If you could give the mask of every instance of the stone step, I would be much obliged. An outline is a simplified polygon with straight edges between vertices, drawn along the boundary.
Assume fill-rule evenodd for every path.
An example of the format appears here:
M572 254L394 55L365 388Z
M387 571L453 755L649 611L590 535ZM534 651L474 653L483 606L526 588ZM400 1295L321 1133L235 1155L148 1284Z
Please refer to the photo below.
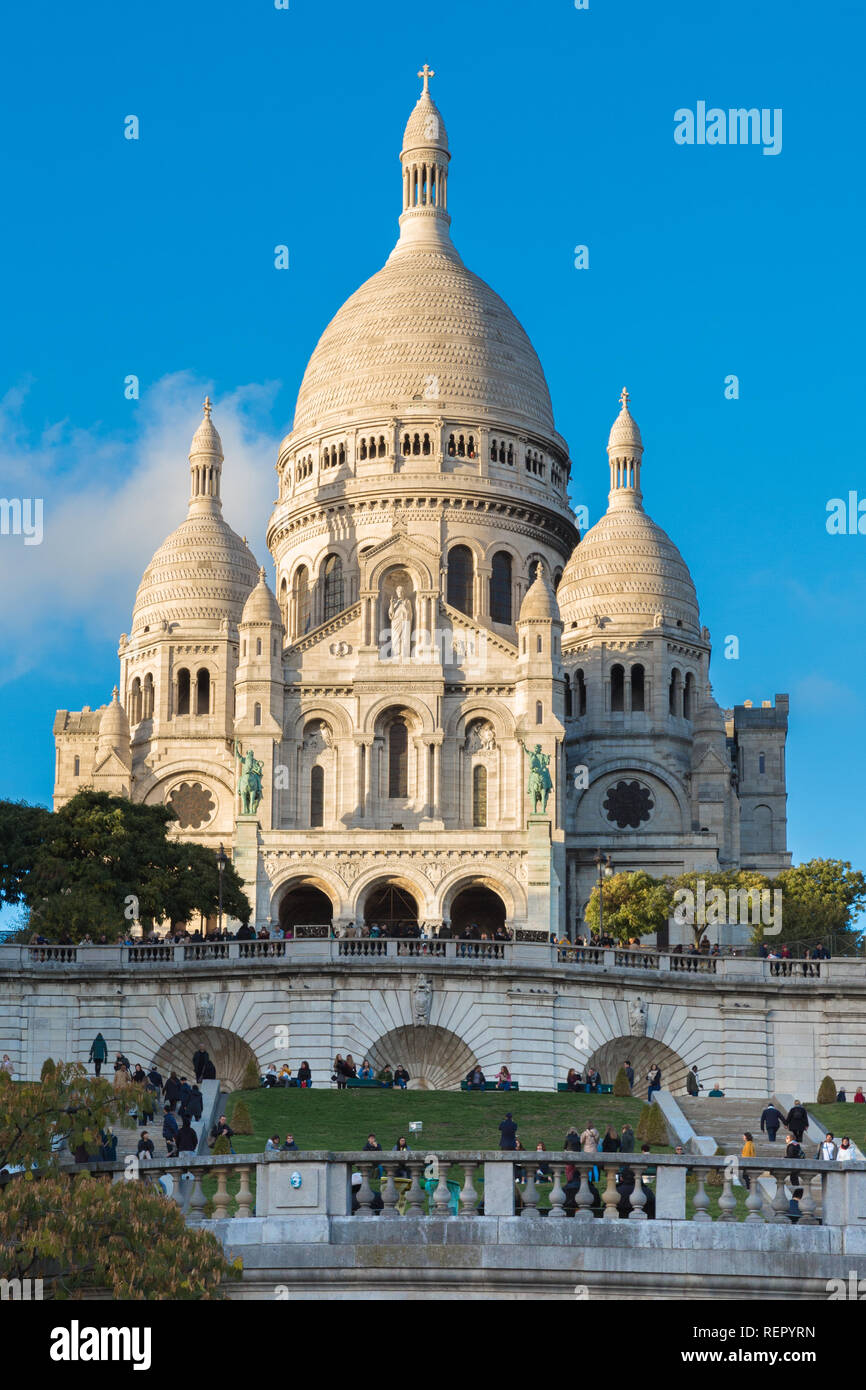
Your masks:
M743 1132L748 1131L753 1135L757 1157L784 1156L784 1142L781 1129L775 1143L770 1143L765 1133L760 1131L760 1110L744 1104L742 1100L677 1097L677 1103L697 1135L709 1135L716 1139L717 1145L726 1152L739 1154L743 1146Z

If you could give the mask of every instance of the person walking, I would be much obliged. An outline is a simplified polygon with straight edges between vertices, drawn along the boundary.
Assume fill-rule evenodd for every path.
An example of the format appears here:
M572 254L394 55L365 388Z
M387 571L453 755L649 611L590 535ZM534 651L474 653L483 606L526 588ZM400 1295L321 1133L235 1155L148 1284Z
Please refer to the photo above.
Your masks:
M580 1136L581 1149L585 1153L597 1153L599 1144L599 1134L591 1119Z
M164 1087L164 1099L171 1111L174 1112L176 1106L181 1096L181 1084L175 1072L171 1071Z
M626 1077L630 1090L632 1090L634 1085L634 1069L629 1058L627 1058L624 1064L624 1068Z
M106 1040L100 1031L98 1032L91 1045L88 1057L88 1060L93 1062L95 1074L99 1078L103 1063L107 1061L108 1052Z
M752 1133L747 1131L743 1133L743 1146L741 1152L741 1158L752 1158L756 1157L756 1151ZM743 1169L742 1174L744 1183L747 1189L750 1189L750 1177L747 1169Z
M192 1062L196 1083L200 1085L203 1075L205 1066L209 1059L209 1055L206 1049L199 1047L193 1055Z
M123 1055L119 1053L114 1064L114 1079L113 1084L116 1090L129 1084L131 1079L128 1061Z
M176 1144L178 1155L185 1152L195 1153L198 1147L199 1138L192 1126L190 1118L187 1114L183 1119L182 1124L176 1136Z
M807 1111L799 1099L795 1099L794 1105L785 1118L784 1124L792 1133L797 1143L801 1144L809 1123Z
M511 1112L507 1112L504 1120L500 1122L499 1127L500 1135L499 1148L502 1150L515 1150L517 1147L517 1132L518 1128L517 1124L514 1120Z
M653 1063L647 1075L648 1088L647 1097L648 1103L652 1103L653 1095L661 1090L661 1071L657 1064Z
M687 1074L687 1093L693 1097L698 1097L702 1087L698 1077L698 1066L694 1064Z
M771 1100L761 1114L760 1123L761 1132L766 1132L769 1143L775 1143L777 1132L784 1122L784 1118Z
M634 1152L635 1144L635 1138L633 1129L628 1123L622 1127L620 1139L620 1151L624 1153L629 1153Z
M165 1104L164 1109L164 1116L162 1130L163 1138L166 1144L168 1157L174 1157L177 1153L176 1140L179 1126L169 1104Z

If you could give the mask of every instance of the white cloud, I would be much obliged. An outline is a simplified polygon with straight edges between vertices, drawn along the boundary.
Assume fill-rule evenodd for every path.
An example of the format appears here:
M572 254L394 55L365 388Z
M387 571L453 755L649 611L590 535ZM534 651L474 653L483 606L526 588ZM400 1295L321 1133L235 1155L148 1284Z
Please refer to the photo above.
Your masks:
M189 479L187 454L191 437L201 417L201 402L213 386L185 372L165 377L130 407L134 422L128 433L104 431L97 423L85 430L62 420L51 424L34 440L21 422L26 386L9 391L0 404L0 497L43 498L43 537L42 544L25 546L23 536L0 535L0 651L0 681L11 680L40 665L50 650L60 657L82 639L115 643L122 631L128 631L136 587L154 551L186 515ZM279 383L243 386L216 401L213 416L224 445L223 513L230 525L247 540L260 563L270 564L263 535L276 491L275 463L279 441L266 419Z

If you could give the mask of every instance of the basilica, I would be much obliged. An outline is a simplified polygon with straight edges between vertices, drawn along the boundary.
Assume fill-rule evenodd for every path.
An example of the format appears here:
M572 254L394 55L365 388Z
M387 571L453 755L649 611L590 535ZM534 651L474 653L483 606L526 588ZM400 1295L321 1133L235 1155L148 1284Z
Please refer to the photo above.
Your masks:
M450 143L424 67L423 88L402 136L400 235L386 263L349 298L325 329L305 369L292 429L277 450L278 496L265 533L275 573L275 586L221 513L222 445L209 399L190 446L188 513L155 553L138 587L129 631L119 638L119 684L105 707L57 713L55 807L86 786L175 809L178 835L229 853L245 883L257 926L385 925L510 931L532 937L579 932L602 852L615 871L642 868L657 876L744 866L775 874L786 866L786 697L720 709L709 682L710 634L701 621L694 583L678 548L644 510L641 434L625 390L608 441L609 508L581 538L567 497L571 468L567 443L557 432L545 376L531 341L502 299L464 264L450 236Z

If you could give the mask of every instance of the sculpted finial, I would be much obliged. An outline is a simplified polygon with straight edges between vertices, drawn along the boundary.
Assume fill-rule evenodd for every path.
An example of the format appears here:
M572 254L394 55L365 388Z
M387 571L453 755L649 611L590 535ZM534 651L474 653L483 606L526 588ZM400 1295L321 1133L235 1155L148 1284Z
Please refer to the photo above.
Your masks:
M423 94L429 94L429 79L435 76L435 71L429 68L429 66L426 62L417 75L423 79Z
M208 395L206 397L203 406L204 415L206 419L210 419L212 408L212 403Z
M630 398L629 393L625 387L624 387L619 398L621 405L623 409L628 409L628 403Z

